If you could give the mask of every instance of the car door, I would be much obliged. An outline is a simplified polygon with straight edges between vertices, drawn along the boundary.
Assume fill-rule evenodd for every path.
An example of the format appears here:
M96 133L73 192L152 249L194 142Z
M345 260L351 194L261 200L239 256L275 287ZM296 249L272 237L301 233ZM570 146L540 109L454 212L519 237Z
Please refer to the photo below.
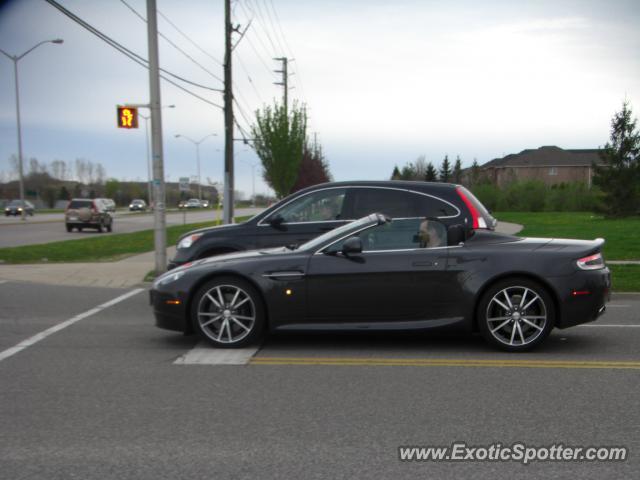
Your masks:
M299 245L319 235L349 222L344 217L343 212L348 188L338 187L314 191L294 199L280 208L258 223L256 231L256 247L261 248L267 248L288 245Z
M445 242L433 247L421 240L420 233L424 220L419 218L394 220L359 233L363 246L363 253L347 256L336 252L344 240L310 257L306 278L307 286L307 321L311 323L352 323L371 324L424 321L430 321L446 317L450 298L444 291L449 288L446 270L448 250Z

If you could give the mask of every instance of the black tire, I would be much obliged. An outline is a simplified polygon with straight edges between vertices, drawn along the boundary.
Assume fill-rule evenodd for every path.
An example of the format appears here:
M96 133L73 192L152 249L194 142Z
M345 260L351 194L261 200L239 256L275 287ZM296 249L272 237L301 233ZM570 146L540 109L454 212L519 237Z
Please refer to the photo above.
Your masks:
M102 233L104 232L104 228L103 221L100 221L100 223L98 223L97 228L98 233Z
M244 280L234 277L220 277L212 280L203 285L196 293L191 303L191 310L190 315L194 331L202 338L214 346L220 348L238 348L258 342L262 338L266 322L265 308L261 296L253 286ZM236 299L237 304L243 304L237 309L230 308L227 302L221 309L209 299L213 297L218 303L220 293L224 301L231 302L237 290L241 292ZM248 317L253 317L253 322L247 321ZM212 320L219 313L220 319ZM247 296L251 300L244 300Z
M113 228L113 222L111 222L106 226L107 232L111 233Z
M66 225L66 231L70 233L71 231L72 233L73 227L71 225L67 224Z
M77 227L78 232L82 232L83 231L83 227Z
M499 281L490 287L485 293L479 303L476 315L480 332L486 341L493 346L502 350L513 352L521 352L530 350L541 344L549 334L555 325L556 313L555 306L552 298L545 287L534 281L524 278L514 277Z

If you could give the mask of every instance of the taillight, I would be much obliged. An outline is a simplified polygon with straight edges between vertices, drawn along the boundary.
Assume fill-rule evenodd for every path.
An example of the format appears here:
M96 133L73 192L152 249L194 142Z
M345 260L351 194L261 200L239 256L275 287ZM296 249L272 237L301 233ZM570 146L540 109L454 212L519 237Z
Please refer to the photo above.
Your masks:
M604 268L604 261L600 252L592 255L578 259L576 263L579 268L583 270L592 270Z
M456 191L467 207L472 217L472 227L475 229L480 227L480 217L477 210L471 201L467 197L462 190L461 187L456 187ZM484 224L484 219L483 222ZM486 228L486 223L485 226Z

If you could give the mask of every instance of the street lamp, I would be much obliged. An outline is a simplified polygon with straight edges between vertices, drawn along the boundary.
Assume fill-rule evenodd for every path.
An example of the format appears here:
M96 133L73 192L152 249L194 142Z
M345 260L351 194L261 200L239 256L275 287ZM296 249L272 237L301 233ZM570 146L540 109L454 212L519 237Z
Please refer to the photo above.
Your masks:
M196 141L187 136L179 134L175 134L175 138L184 138L192 143L196 146L197 166L198 188L198 196L199 200L202 200L201 181L200 156L199 152L199 148L200 144L210 137L217 136L217 134L214 133L207 135L200 140Z
M43 40L20 55L11 55L0 48L0 53L1 53L14 62L15 89L16 105L17 130L18 148L19 180L20 199L22 208L21 215L22 221L26 220L25 211L24 189L23 166L23 159L20 116L19 95L18 68L18 61L20 60L32 51L41 45L47 43L62 44L64 39Z
M148 195L149 205L153 204L152 193L152 165L150 153L149 142L149 123L150 115L146 116L140 113L137 115L145 121L146 145L147 162L148 172ZM160 108L175 108L175 105L169 105L167 106L163 106Z

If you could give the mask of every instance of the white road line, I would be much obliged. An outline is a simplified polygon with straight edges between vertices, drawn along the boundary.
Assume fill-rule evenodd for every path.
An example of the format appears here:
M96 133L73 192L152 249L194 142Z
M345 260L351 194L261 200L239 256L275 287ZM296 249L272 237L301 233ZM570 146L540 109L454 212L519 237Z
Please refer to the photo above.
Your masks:
M578 326L586 327L607 328L611 327L612 328L640 328L640 325L636 324L626 324L628 325L622 324L583 324L585 325L580 325Z
M234 349L223 349L213 347L203 342L201 342L188 352L175 360L174 364L179 365L247 365L260 347L258 346Z
M0 353L0 361L4 360L34 344L59 331L83 319L93 315L107 308L125 300L145 290L144 288L137 288L87 311L73 317L39 333L21 342L17 345L1 352Z

